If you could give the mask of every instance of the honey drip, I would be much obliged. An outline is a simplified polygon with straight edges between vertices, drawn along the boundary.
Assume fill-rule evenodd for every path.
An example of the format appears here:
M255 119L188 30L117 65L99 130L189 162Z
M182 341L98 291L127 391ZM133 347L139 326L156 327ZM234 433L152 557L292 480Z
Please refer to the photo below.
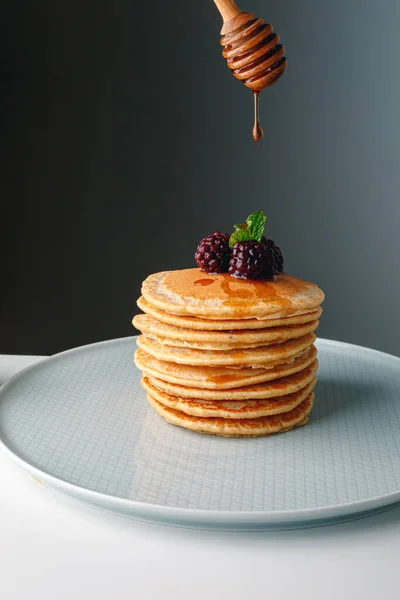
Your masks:
M254 124L252 132L253 138L256 142L257 141L263 137L263 130L260 125L259 120L259 92L254 91L256 92L253 92L254 98Z

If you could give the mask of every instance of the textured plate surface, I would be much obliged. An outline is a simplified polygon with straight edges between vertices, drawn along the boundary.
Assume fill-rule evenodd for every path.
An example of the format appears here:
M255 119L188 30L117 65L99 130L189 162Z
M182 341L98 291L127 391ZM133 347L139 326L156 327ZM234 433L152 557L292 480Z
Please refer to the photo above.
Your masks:
M260 439L224 439L194 433L165 423L148 405L139 383L141 375L133 364L136 338L125 338L68 351L27 369L9 381L0 391L0 438L3 445L22 466L48 485L104 509L137 518L181 525L222 528L255 528L298 527L346 519L386 507L400 500L400 359L365 348L324 340L318 340L320 366L314 408L308 425L288 433Z

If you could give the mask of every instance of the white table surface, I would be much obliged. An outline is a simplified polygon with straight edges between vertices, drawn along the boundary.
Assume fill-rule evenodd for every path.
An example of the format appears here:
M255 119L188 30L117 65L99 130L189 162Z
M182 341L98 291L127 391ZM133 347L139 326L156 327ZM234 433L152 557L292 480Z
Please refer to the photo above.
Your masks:
M53 491L38 483L0 451L0 599L7 600L102 600L190 599L271 600L385 600L400 599L400 508L393 509L379 515L345 524L302 530L267 533L238 533L202 531L159 526L126 519L103 513ZM0 382L39 358L0 356Z

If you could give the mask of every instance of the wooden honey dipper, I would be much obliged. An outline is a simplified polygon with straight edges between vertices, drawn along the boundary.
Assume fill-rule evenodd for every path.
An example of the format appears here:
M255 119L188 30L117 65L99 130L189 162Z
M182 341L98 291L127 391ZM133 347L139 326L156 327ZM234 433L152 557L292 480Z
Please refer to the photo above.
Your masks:
M281 76L287 68L287 60L284 54L285 49L279 42L279 36L273 32L273 27L269 24L263 24L263 19L254 17L254 14L242 12L233 0L214 0L223 20L221 44L224 48L222 53L233 75L253 91L254 99L254 124L252 132L254 140L260 139L263 135L263 131L259 123L259 95L261 91L275 83Z

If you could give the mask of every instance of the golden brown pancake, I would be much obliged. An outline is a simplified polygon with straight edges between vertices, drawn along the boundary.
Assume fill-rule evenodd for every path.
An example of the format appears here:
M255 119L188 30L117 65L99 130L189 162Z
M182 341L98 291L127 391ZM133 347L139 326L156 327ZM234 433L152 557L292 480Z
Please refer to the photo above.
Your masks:
M152 274L144 281L138 305L145 314L134 317L133 324L143 333L138 339L135 363L143 372L142 384L147 392L148 401L161 416L171 423L196 431L230 437L255 437L288 430L306 423L313 404L315 376L318 365L314 331L317 327L325 294L314 284L283 274L271 280L236 280L228 274L209 275L197 269L185 269Z
M288 341L281 344L256 348L236 350L229 350L216 352L208 350L199 350L187 348L180 348L158 343L158 342L150 338L142 336L138 337L137 342L138 346L146 352L159 360L175 362L181 364L204 366L220 366L257 367L264 366L268 367L275 366L299 355L313 345L316 337L312 332L300 338Z
M179 347L218 351L239 348L253 348L281 343L291 339L299 338L317 329L319 321L313 321L300 325L269 328L258 330L245 330L233 332L217 331L204 331L194 330L178 327L161 322L149 315L139 314L134 317L132 324L145 335L155 340L159 343Z
M318 361L314 361L314 363L304 370L289 376L274 380L269 382L256 384L255 385L223 390L219 389L213 389L191 388L169 383L157 378L152 377L148 377L149 381L160 390L172 395L182 397L189 398L204 399L214 401L232 400L237 401L252 399L264 399L282 396L292 393L304 388L313 380L318 367Z
M237 280L226 273L214 275L205 274L198 269L183 269L185 270L168 271L152 274L142 284L142 294L147 302L157 308L172 314L205 318L229 319L266 318L272 315L276 318L291 316L299 311L315 309L323 302L324 294L316 285L282 273L276 280Z
M168 407L162 404L152 397L151 394L147 394L147 399L151 406L167 421L172 424L203 433L218 435L225 437L257 437L269 435L280 432L286 431L307 422L307 418L312 409L314 394L310 392L310 395L300 404L290 411L282 414L251 419L226 419L215 417L201 417L189 415Z
M175 326L194 330L207 331L231 331L247 329L263 329L267 327L282 327L294 325L301 325L308 322L318 320L322 313L322 308L320 307L306 311L298 311L295 316L274 319L270 317L261 320L253 318L245 319L231 319L219 320L215 318L209 319L194 317L174 315L159 309L147 302L142 295L137 302L140 309L147 314L164 323Z
M317 356L317 349L313 346L295 358L269 369L263 367L258 369L244 368L207 367L184 365L171 362L161 361L149 355L141 348L137 349L134 360L137 367L145 374L151 377L155 377L164 381L188 387L211 389L227 389L247 386L270 381L296 373L310 366L315 360Z
M164 405L184 413L191 415L205 417L236 418L234 419L251 418L260 418L258 417L280 414L292 410L307 398L312 391L316 382L315 378L304 388L296 392L278 398L235 401L228 400L215 402L214 401L199 399L190 399L174 396L161 391L153 385L148 378L144 377L141 382L142 387L156 400Z

